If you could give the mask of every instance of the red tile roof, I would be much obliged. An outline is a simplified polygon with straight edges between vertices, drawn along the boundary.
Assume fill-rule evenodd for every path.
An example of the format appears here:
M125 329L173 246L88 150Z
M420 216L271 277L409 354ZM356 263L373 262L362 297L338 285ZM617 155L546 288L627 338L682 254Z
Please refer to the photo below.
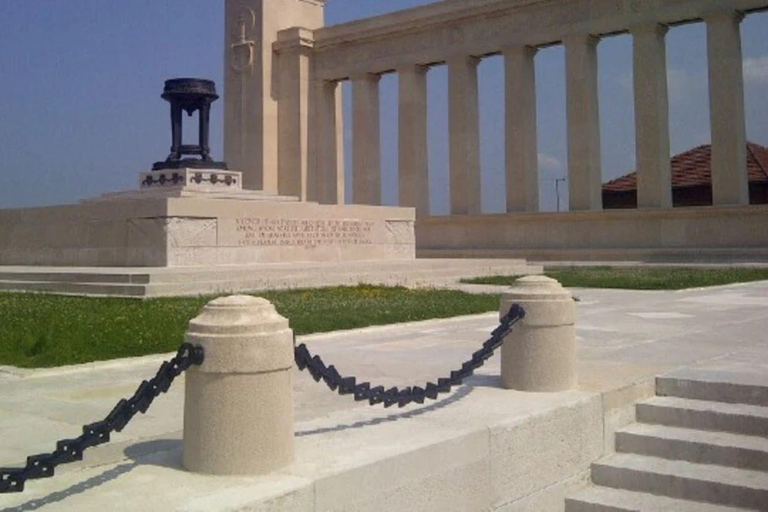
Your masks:
M673 188L681 188L707 185L711 184L711 145L703 145L675 156L671 160L671 179ZM747 164L750 183L760 182L768 183L768 148L752 143L747 143ZM637 174L634 172L608 182L603 185L603 190L615 192L632 191L637 189Z

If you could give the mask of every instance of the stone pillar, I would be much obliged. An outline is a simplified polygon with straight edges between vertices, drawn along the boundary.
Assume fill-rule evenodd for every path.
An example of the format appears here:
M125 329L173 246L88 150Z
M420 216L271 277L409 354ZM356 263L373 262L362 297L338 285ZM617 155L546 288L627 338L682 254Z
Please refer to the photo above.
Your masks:
M713 205L749 205L748 176L746 162L746 134L743 69L740 26L743 16L734 10L705 17L707 27L712 147L712 179Z
M381 205L381 168L379 85L380 76L372 74L352 77L353 93L353 146L352 150L353 166L353 204Z
M537 52L536 48L522 46L504 50L506 81L506 199L508 212L538 211L539 207L536 87L534 58Z
M669 208L673 207L671 177L668 94L666 47L665 37L668 30L666 26L653 23L632 28L634 59L634 85L636 137L637 185L637 200L639 208Z
M427 95L427 68L418 64L399 70L399 200L400 206L415 207L417 217L429 216L430 212L428 158Z
M277 470L292 463L294 454L294 428L292 395L293 337L287 320L279 315L267 300L248 296L232 296L217 299L206 305L200 315L190 322L186 341L204 347L205 361L201 366L192 368L186 373L183 448L183 465L188 471L218 475L261 475Z
M479 58L463 56L448 59L449 85L449 156L450 178L450 210L452 215L475 215L481 213L481 182L478 86L477 70Z
M345 185L343 135L343 117L342 112L341 87L339 83L320 80L314 84L314 100L312 108L313 127L310 134L310 170L308 178L309 199L324 204L345 204Z
M310 79L310 61L314 39L313 32L298 27L280 33L276 47L279 58L279 67L278 123L279 127L278 150L278 191L281 195L296 196L302 201L308 201L307 182L309 162L308 150L309 130Z
M570 293L555 280L544 276L529 276L518 280L510 290L503 295L501 306L501 315L506 315L514 302L525 309L526 316L513 329L502 345L501 362L502 384L504 388L530 392L553 392L573 389L577 383L575 339L575 304Z
M598 39L589 35L580 35L567 38L564 42L566 53L566 76L569 180L570 210L602 210L602 181L598 92L598 68L597 49Z
M246 188L274 192L278 192L278 110L277 89L278 79L273 45L277 40L279 31L293 27L304 27L310 31L323 26L324 6L323 2L308 2L301 0L226 0L225 10L224 157L230 168L243 173L243 184Z

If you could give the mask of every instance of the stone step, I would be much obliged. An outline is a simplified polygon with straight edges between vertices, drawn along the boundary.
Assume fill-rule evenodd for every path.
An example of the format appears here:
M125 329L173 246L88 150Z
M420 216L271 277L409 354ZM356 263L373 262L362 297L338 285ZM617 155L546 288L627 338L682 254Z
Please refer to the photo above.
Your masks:
M739 512L747 509L683 500L643 493L597 486L591 486L566 499L565 512Z
M753 470L768 471L768 437L762 437L675 427L638 423L616 432L616 451L620 453L631 453L648 456L706 464L712 464Z
M493 275L517 275L538 274L542 272L542 267L528 266L524 261L493 265L442 264L437 261L428 263L422 262L416 263L400 262L396 265L384 263L377 265L371 263L363 264L355 263L317 266L285 267L267 265L259 267L234 267L230 268L214 267L210 269L174 269L169 272L156 272L151 274L149 283L156 284L187 283L193 274L198 281L220 280L224 277L228 279L273 280L277 279L293 283L320 277L330 280L359 282L376 280L389 282L421 280L425 282L440 279L452 282L462 278L469 278Z
M279 289L368 284L415 286L443 286L458 282L458 279L492 275L516 275L539 274L543 269L538 266L529 266L522 260L476 261L432 260L390 262L351 262L347 264L277 264L198 268L119 268L95 269L89 273L82 269L58 270L52 267L46 267L35 270L30 267L0 267L0 290L49 292L63 294L81 294L98 296L153 297L214 294L240 292L255 292L268 289Z
M69 282L142 284L157 283L185 283L191 279L202 280L217 280L223 277L234 279L268 276L297 279L322 273L328 275L347 275L396 277L402 275L432 277L458 278L498 275L540 274L543 270L541 266L530 266L523 260L424 260L390 262L368 262L293 264L259 264L201 267L151 268L115 268L59 269L52 267L0 267L0 281L23 282Z
M745 365L739 366L725 366L721 369L711 369L687 368L657 378L656 383L657 395L721 402L768 406L768 375L763 372L757 372ZM743 367L744 371L739 371Z
M75 271L67 272L46 271L34 272L20 272L4 271L0 270L0 282L76 282L120 284L145 284L149 283L149 274L145 273L115 272L79 272Z
M765 510L768 499L768 473L758 471L664 459L633 454L617 454L592 464L592 481L597 485L669 497L678 499Z
M85 283L57 282L53 281L47 282L23 281L24 282L4 281L0 281L0 291L44 292L67 295L104 296L123 297L140 298L146 296L146 285L134 284L104 283Z
M656 397L639 403L636 407L636 416L638 422L693 429L728 432L753 436L768 436L768 407L740 404L735 404L670 397Z

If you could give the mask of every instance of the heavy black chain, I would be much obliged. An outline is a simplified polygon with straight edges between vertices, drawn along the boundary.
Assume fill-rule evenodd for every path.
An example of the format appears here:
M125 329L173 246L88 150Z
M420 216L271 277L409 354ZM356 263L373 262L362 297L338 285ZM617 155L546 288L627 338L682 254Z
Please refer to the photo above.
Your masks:
M486 362L502 344L514 325L525 317L525 311L516 303L501 320L499 326L491 332L491 336L469 360L462 364L461 369L450 372L450 377L437 379L437 383L428 382L424 387L414 386L401 389L394 387L385 390L384 386L373 386L368 382L358 384L356 377L343 377L333 365L327 366L318 355L313 356L305 344L295 347L295 359L299 370L308 370L317 383L322 379L332 391L337 391L341 395L354 395L355 401L368 401L370 405L384 404L386 408L396 405L403 407L413 402L423 404L426 399L436 400L441 393L448 393L453 386L459 385Z
M83 434L73 439L62 440L56 443L56 450L51 453L29 456L24 468L0 468L0 494L23 492L26 480L53 477L55 469L58 465L82 460L85 449L110 442L110 433L116 431L120 433L138 412L145 413L157 396L168 391L175 378L192 366L202 364L204 357L203 348L185 343L180 348L175 357L168 361L163 362L156 375L151 380L142 382L132 397L128 399L122 399L107 416L104 420L83 427Z

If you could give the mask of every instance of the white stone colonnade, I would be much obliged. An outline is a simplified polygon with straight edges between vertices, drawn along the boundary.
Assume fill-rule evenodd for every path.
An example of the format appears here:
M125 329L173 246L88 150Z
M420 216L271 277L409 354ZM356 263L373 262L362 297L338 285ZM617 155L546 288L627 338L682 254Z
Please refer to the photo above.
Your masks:
M561 44L565 47L569 194L571 211L602 211L602 180L598 85L598 45L602 37L628 32L633 40L633 53L639 209L667 209L672 206L666 50L667 28L679 23L704 22L707 26L712 138L712 186L715 206L749 204L745 148L746 144L740 24L745 14L768 8L768 0L678 0L674 2L591 2L584 0L521 3L515 0L476 0L472 2L439 2L414 9L324 28L319 20L325 3L321 0L275 0L269 9L257 0L228 0L226 159L246 173L245 184L332 205L344 203L344 136L339 84L348 80L352 85L352 126L347 135L352 149L352 204L381 205L379 82L382 74L397 73L399 80L399 204L414 207L419 218L430 216L427 138L428 69L437 65L448 66L450 213L454 216L481 216L480 127L478 105L478 63L487 56L503 55L505 67L506 210L509 214L539 211L535 59L538 47ZM272 24L262 24L261 36L244 14L243 4ZM253 37L254 49L245 45Z

